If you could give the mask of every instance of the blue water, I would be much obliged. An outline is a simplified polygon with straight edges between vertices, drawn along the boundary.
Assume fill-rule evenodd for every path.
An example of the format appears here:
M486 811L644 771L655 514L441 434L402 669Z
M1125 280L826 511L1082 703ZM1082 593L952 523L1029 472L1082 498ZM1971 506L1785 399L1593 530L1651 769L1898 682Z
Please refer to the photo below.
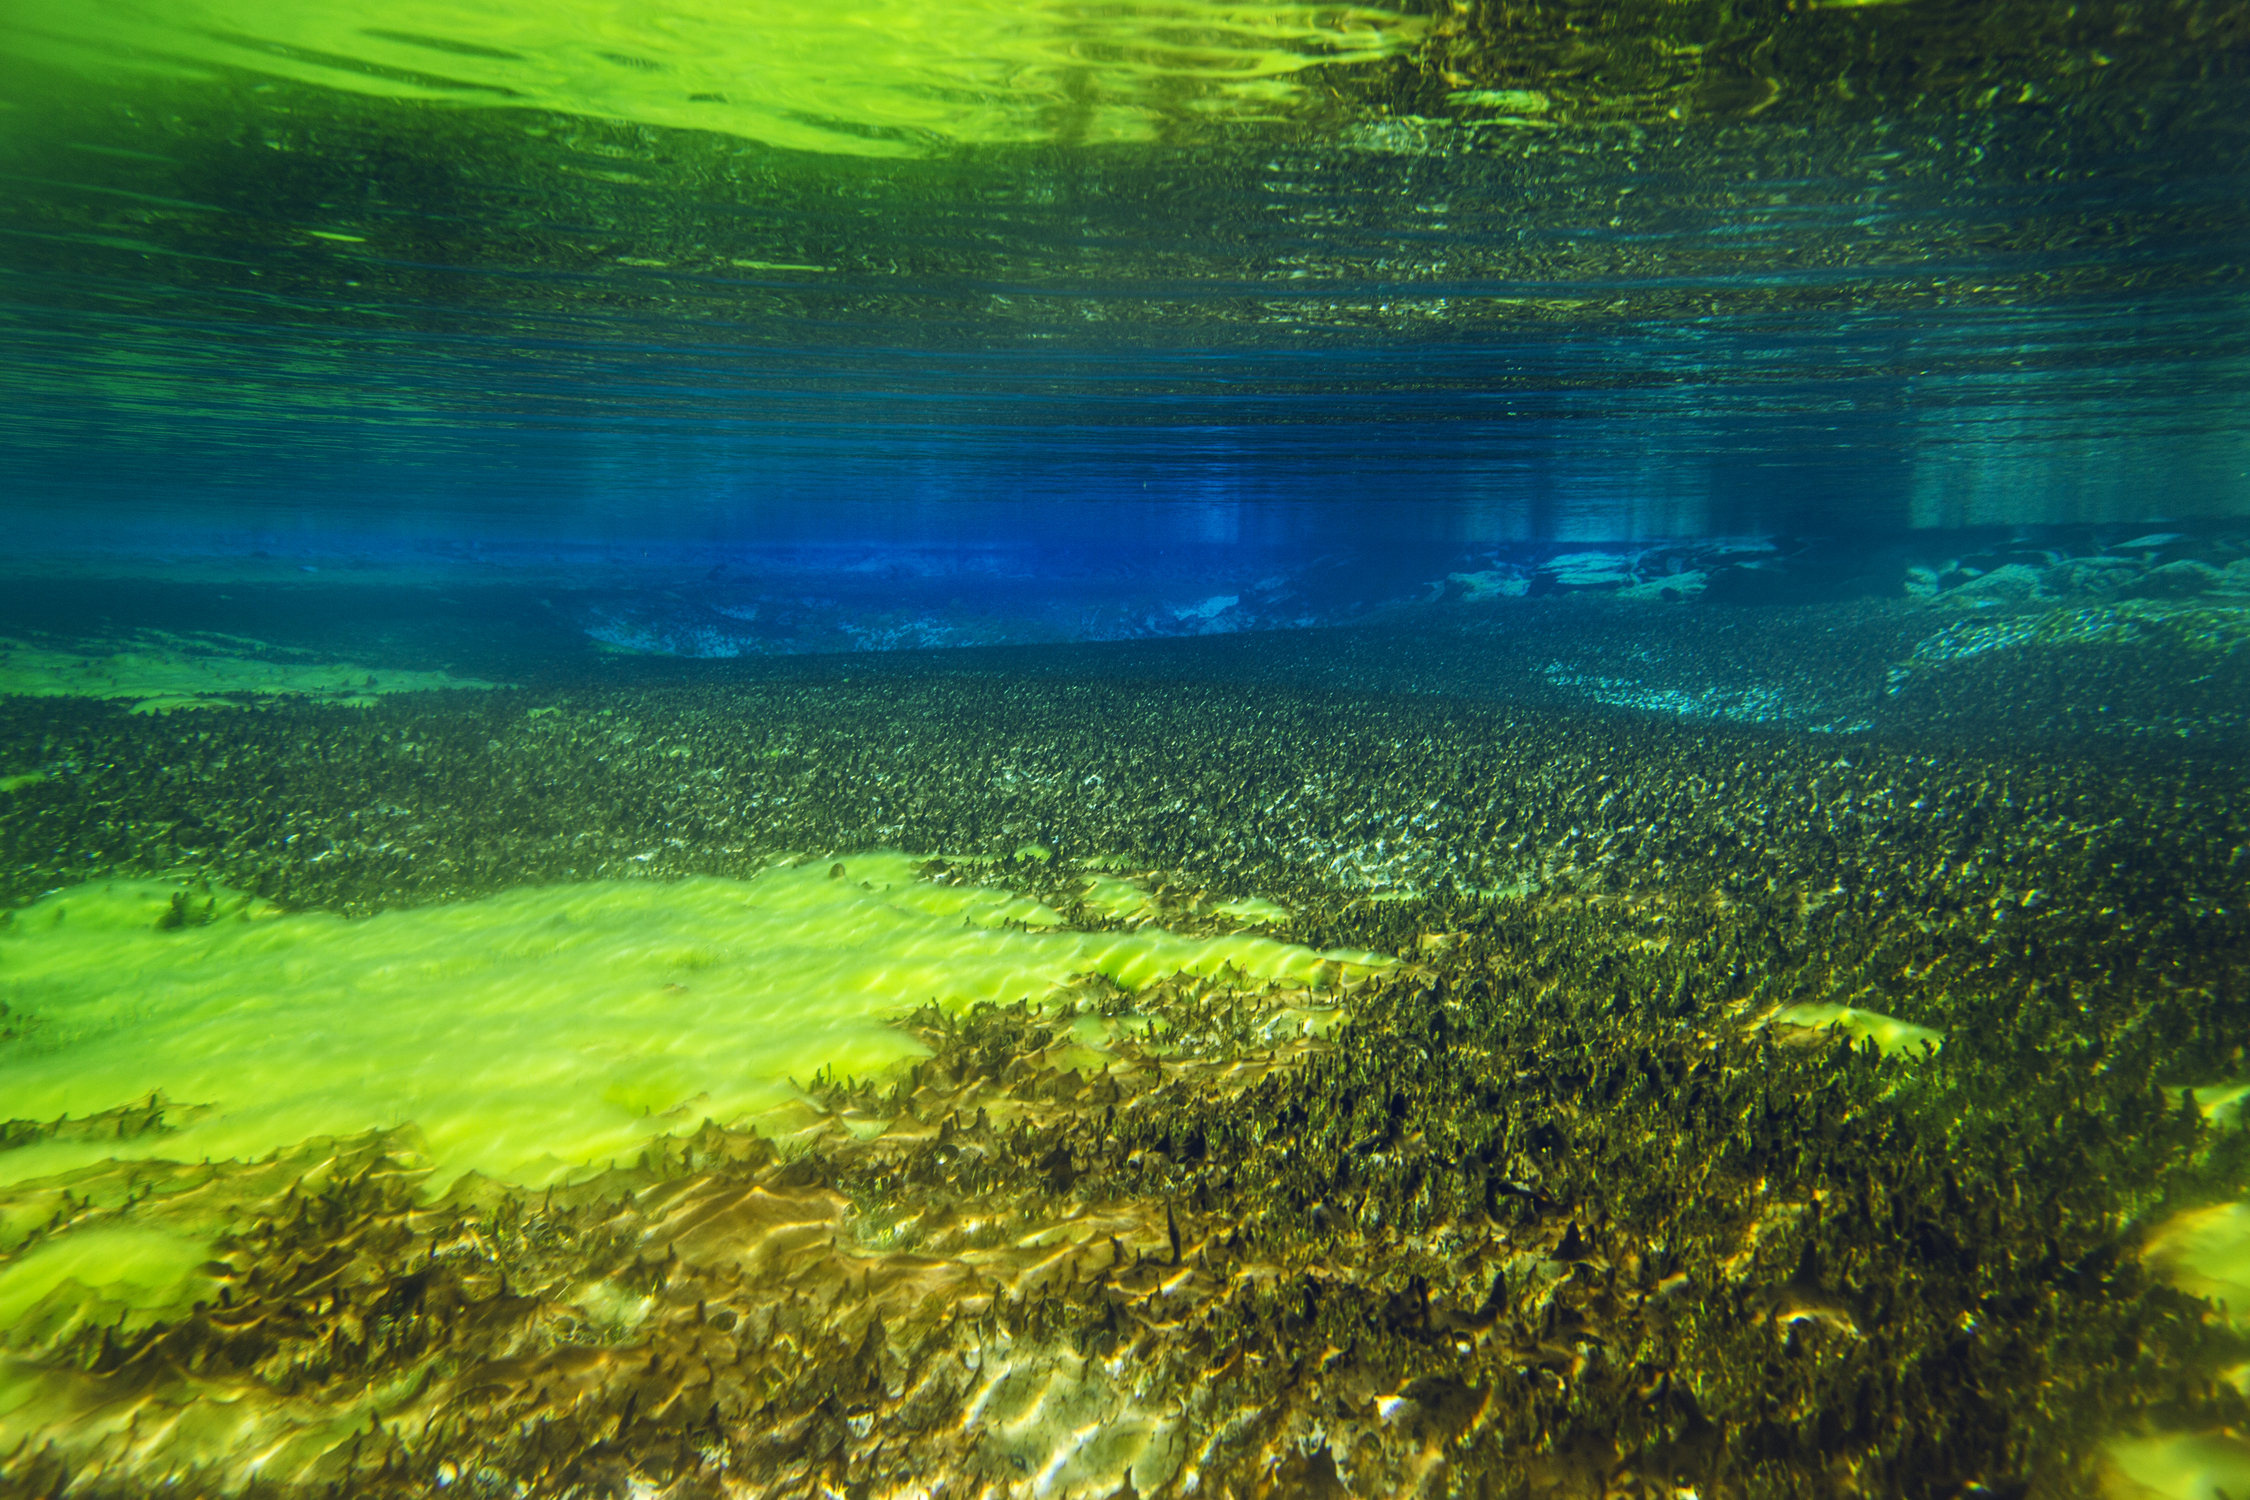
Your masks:
M0 149L0 474L21 544L81 551L235 536L336 555L425 542L629 546L1007 551L1017 573L1194 574L1193 558L1291 568L1331 550L1723 536L1896 536L1934 530L2223 519L2250 512L2250 314L2239 264L2250 191L2237 97L2223 78L2005 109L1868 108L1508 130L1369 106L1357 121L1144 146L961 148L881 163L590 119L525 140L478 115L237 74L109 89L18 57L5 74L16 108Z

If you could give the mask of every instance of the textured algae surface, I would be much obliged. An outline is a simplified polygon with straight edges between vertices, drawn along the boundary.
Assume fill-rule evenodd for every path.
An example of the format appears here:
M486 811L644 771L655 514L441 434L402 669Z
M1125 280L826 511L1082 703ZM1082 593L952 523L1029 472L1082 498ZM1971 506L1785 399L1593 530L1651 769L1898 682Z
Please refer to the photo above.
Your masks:
M452 688L482 689L496 684L437 671L375 670L349 662L308 659L304 652L276 652L258 642L236 638L192 641L158 635L143 640L97 643L76 651L0 638L0 693L31 696L70 696L132 701L136 712L166 712L178 709L239 707L256 699L289 696L365 706L385 694Z
M507 1179L423 1124L334 1116L257 1155L206 1155L195 1141L237 1127L228 1099L121 1092L6 1127L6 1268L8 1484L22 1494L241 1490L249 1452L274 1491L739 1494L1500 1494L2201 1495L2242 1465L2241 1209L2250 1155L2226 1108L2250 1073L2245 789L2239 760L2171 736L2069 738L2070 715L1997 727L1917 683L1915 716L1854 740L1538 703L1171 679L960 675L588 689L501 709L468 697L159 719L51 699L0 721L0 772L31 775L0 816L18 907L5 952L32 951L68 886L146 889L113 946L173 953L288 934L464 931L521 901L520 943L476 941L467 1004L505 1005L497 964L540 969L537 902L619 904L588 991L702 1016L731 960L684 970L663 904L770 886L849 913L881 897L882 847L946 850L903 905L973 954L1072 954L1038 982L900 996L855 1018L898 1062L819 1070L779 1112L689 1107L709 1057L608 1109L626 1147L580 1146L590 1169ZM1290 944L1294 968L1103 968L1101 942L1247 942ZM0 1026L25 1061L78 1044L12 998ZM2053 686L2025 652L1976 656L1983 690ZM1319 966L1328 949L1389 954L1388 967ZM557 1040L599 1034L592 1005Z
M317 1136L417 1126L440 1187L464 1171L536 1186L640 1153L652 1134L750 1117L795 1097L792 1079L877 1073L923 1050L888 1021L925 1004L948 1009L1042 997L1076 975L1099 975L1132 990L1170 974L1231 972L1244 984L1314 983L1394 962L1371 952L1325 954L1252 935L1181 938L1158 929L1124 933L1041 932L1062 920L1038 903L974 885L931 885L908 855L872 853L773 868L751 881L616 882L516 891L468 903L391 912L355 922L320 914L285 915L233 892L115 881L68 889L20 911L0 935L0 995L20 1036L0 1056L0 1093L20 1118L98 1115L154 1093L209 1109L181 1133L141 1137L139 1149L172 1157L253 1159ZM0 1155L0 1176L20 1179L123 1154L112 1140L54 1140Z

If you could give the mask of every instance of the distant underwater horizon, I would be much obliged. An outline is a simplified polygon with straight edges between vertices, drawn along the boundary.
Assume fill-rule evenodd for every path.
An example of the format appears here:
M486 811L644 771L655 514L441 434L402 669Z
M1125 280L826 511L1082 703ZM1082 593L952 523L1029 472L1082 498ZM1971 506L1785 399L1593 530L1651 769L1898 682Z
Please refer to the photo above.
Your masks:
M2250 5L2238 0L834 1L20 0L0 27L0 1497L1500 1497L1523 1500L2228 1500L2250 1476Z

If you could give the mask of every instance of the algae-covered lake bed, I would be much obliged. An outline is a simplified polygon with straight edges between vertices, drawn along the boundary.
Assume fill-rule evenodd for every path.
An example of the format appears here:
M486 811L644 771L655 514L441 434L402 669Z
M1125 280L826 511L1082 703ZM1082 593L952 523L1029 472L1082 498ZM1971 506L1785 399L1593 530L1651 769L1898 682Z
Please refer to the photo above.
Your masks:
M0 1500L2246 1500L2250 1446L2250 0L19 0L0 26Z
M368 635L117 637L117 646L313 673L189 701L160 673L139 697L15 689L0 708L0 833L10 914L0 932L0 1444L12 1493L1265 1494L2212 1494L2250 1474L2244 1137L2250 860L2234 603L2027 597L1977 609L1912 598L1769 606L1512 598L1363 627L1089 644L705 660L603 651L427 656ZM482 687L363 680L439 670ZM363 678L340 698L317 675L345 661ZM107 661L88 635L35 649Z

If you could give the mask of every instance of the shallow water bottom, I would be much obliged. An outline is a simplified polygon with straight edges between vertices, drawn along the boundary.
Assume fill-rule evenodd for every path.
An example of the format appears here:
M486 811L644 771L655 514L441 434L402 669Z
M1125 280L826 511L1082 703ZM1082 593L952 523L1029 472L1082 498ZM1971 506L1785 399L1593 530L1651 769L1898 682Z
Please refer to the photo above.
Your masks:
M82 1117L124 1109L146 1097L179 1102L193 1112L136 1147L172 1159L256 1159L310 1138L413 1127L440 1192L463 1172L538 1188L636 1157L653 1138L712 1120L744 1123L800 1097L794 1079L880 1075L924 1051L892 1022L911 1011L1043 999L1075 978L1101 976L1129 992L1162 975L1222 973L1244 986L1343 984L1396 961L1368 951L1320 953L1247 932L1186 939L1155 928L1105 934L1059 932L1063 918L1040 903L973 884L936 885L918 876L925 859L880 851L776 864L751 881L606 882L505 892L482 900L384 913L355 922L281 910L224 887L109 881L62 891L16 913L0 944L0 988L19 1032L0 1085L25 1118ZM85 1139L23 1147L2 1158L6 1180L45 1175L123 1154L115 1142Z
M2187 1496L2222 1486L2239 1406L2233 1223L2250 1164L2224 1105L2245 1077L2242 772L2213 736L2078 730L2104 652L2177 653L2182 706L2223 658L2199 646L2034 639L1920 667L1886 727L1848 733L1591 703L1556 684L1516 697L1491 672L1494 636L1335 633L1316 661L1299 642L1204 644L731 680L691 676L149 716L63 697L8 702L1 829L20 902L0 940L7 1371L0 1410L25 1492L129 1493L160 1483L391 1492L815 1493L1384 1493L1479 1484L1549 1494L2044 1487ZM1830 650L1792 689L1836 697L1897 661L1897 621L1829 614L1758 630L1818 629ZM1734 671L1748 647L1681 637L1670 670ZM1592 630L1572 638L1606 676L1658 668Z

